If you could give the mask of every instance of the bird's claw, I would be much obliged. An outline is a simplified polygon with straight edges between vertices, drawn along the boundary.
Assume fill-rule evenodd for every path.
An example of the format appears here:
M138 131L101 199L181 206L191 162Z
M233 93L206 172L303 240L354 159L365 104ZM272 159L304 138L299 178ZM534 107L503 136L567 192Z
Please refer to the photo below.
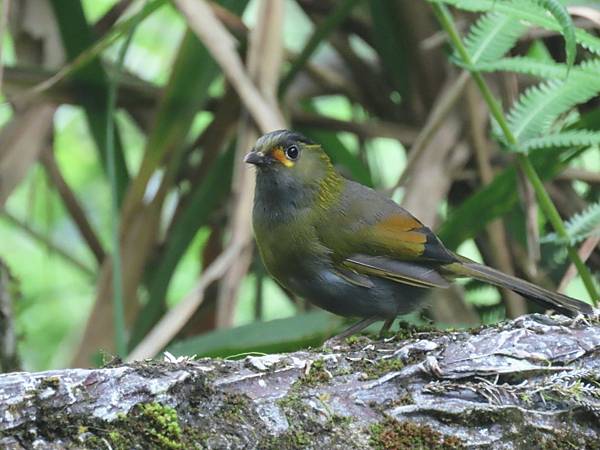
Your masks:
M588 319L588 316L585 315L580 313L572 319L570 326L574 327L580 324L583 324L589 327L591 325Z
M326 351L329 350L335 350L342 346L343 344L343 339L340 339L337 335L326 340L322 345L322 349Z

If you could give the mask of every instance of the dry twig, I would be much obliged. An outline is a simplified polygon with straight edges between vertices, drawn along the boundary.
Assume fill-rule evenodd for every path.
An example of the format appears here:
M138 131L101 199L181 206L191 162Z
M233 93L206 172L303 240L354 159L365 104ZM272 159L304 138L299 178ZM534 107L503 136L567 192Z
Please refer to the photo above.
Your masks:
M600 236L594 234L586 239L581 246L578 252L581 259L585 263L592 253L598 246L600 243ZM577 274L577 270L574 264L571 263L563 276L559 285L557 289L558 292L564 292L569 284L572 280ZM600 227L598 227L596 231L600 231Z
M492 181L494 176L490 160L491 153L489 142L486 137L487 120L483 103L479 103L474 84L470 83L467 89L467 102L470 126L471 139L480 176L482 185L487 186ZM487 231L492 248L492 263L502 271L511 275L515 274L507 244L507 238L502 220L498 219L489 223ZM513 318L523 315L527 312L526 304L523 298L508 289L501 289L508 317Z
M258 136L254 125L247 119L241 123L237 144L233 186L233 212L231 222L231 231L232 241L237 242L244 250L224 276L220 284L217 305L217 327L232 327L235 308L241 283L249 268L252 257L252 246L251 215L254 186L254 175L243 161L243 157L255 142ZM283 47L281 29L283 21L283 3L277 0L266 0L261 3L258 21L251 33L248 60L248 73L252 81L256 83L260 92L273 109L277 111L277 102L276 98Z
M51 149L49 149L42 154L41 160L45 167L49 177L53 183L62 199L72 219L76 225L81 235L99 264L104 261L105 253L101 243L87 217L80 203L75 194L68 185L62 174L53 154Z
M212 282L221 278L244 249L236 242L225 249L223 253L208 267L204 270L202 275L192 290L174 307L168 311L131 353L127 356L127 361L133 361L153 357L165 347L176 335L203 302L205 290Z
M209 50L211 54L224 71L226 77L239 94L243 103L250 113L263 133L284 127L285 122L281 113L264 99L250 79L236 50L236 43L233 37L216 17L211 7L203 0L198 1L192 0L174 0L174 2L184 15L190 27Z

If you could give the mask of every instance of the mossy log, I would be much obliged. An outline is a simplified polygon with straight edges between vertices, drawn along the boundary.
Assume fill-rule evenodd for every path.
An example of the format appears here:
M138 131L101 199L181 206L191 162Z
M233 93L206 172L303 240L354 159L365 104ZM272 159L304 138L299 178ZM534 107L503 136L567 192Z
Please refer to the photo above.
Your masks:
M513 321L469 331L408 330L383 341L357 336L336 347L283 354L245 357L239 360L200 359L196 360L145 361L126 365L117 364L99 369L72 369L35 373L13 373L0 376L0 447L11 449L97 448L102 449L158 448L263 449L463 448L522 449L545 448L568 449L600 448L600 325L597 320L576 321L560 316L529 315Z

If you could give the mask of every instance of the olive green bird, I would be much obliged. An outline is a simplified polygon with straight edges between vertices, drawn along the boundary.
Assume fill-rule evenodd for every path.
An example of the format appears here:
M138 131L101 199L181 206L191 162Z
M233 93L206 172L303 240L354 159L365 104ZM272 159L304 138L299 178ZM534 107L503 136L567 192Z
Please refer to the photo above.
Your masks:
M260 137L251 152L246 155L245 161L256 166L256 186L253 211L253 225L256 241L265 266L271 275L286 289L337 315L364 318L337 337L344 337L359 331L376 321L385 320L382 331L388 330L396 316L413 311L423 302L425 288L447 288L455 278L470 277L511 290L557 311L571 315L594 313L591 306L581 301L542 288L468 259L449 251L430 229L390 199L367 187L344 178L336 171L323 148L295 131L279 130Z

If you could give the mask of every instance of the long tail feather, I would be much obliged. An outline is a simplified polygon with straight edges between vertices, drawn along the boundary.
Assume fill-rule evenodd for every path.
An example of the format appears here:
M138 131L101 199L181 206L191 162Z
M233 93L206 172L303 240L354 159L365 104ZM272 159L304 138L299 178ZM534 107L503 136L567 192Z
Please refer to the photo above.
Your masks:
M460 262L450 264L444 267L451 275L470 277L489 283L496 286L509 289L521 295L558 311L572 316L580 314L591 315L594 313L592 306L584 302L559 293L553 292L513 276L511 276L487 266L473 262Z

